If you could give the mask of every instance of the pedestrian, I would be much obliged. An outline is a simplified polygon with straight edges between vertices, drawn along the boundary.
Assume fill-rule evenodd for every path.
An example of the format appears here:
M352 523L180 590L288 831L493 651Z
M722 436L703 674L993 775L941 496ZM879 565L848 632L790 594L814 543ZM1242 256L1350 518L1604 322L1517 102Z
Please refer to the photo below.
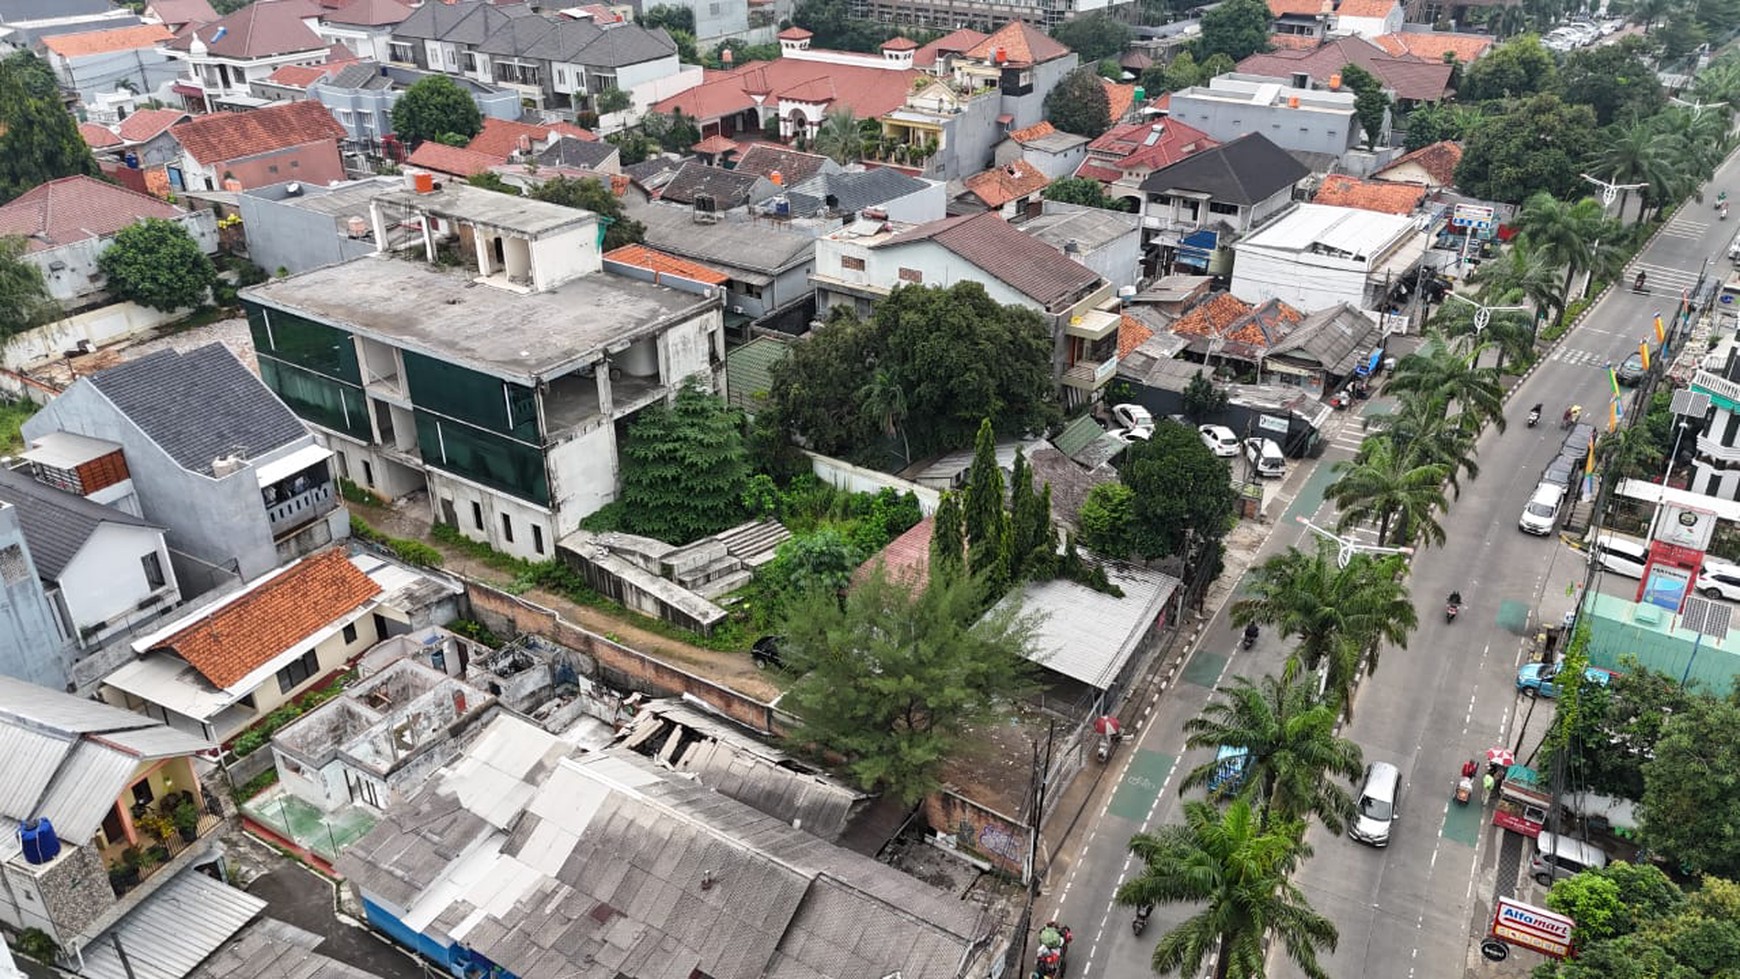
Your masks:
M1496 784L1496 780L1490 770L1483 778L1484 799L1490 803Z

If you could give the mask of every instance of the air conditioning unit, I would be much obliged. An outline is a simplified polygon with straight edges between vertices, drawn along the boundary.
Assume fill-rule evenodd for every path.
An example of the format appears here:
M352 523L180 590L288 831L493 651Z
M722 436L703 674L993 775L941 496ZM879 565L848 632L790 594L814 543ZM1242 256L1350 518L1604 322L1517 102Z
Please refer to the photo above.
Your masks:
M732 313L741 315L745 314L745 310L743 306L739 305L733 305L729 307Z

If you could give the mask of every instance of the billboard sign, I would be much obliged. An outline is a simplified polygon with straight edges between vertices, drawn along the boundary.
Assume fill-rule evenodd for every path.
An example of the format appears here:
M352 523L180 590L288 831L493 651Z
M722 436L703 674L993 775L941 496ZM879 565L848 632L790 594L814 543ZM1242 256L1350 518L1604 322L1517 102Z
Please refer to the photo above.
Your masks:
M1706 551L1714 531L1717 517L1713 512L1677 504L1665 504L1662 518L1657 522L1656 541L1697 552Z
M1640 602L1657 606L1678 613L1690 589L1691 575L1689 570L1655 562L1648 570L1643 585Z
M1500 895L1497 900L1492 929L1492 937L1501 941L1530 949L1556 959L1568 958L1571 954L1572 944L1571 937L1575 924L1574 919Z

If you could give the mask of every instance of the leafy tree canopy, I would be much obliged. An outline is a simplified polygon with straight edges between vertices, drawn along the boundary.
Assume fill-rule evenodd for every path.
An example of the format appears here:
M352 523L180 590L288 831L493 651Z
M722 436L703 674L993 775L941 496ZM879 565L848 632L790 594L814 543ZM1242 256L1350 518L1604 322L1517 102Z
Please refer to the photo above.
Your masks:
M1460 111L1457 107L1443 103L1431 103L1416 107L1406 116L1406 134L1405 149L1410 152L1431 144L1446 140L1460 140L1464 134L1464 122Z
M1731 976L1740 968L1740 926L1734 918L1740 910L1740 887L1725 878L1706 876L1700 879L1696 890L1686 893L1653 866L1617 862L1555 883L1545 901L1549 907L1573 917L1578 922L1572 936L1578 952L1575 958L1540 965L1534 974L1541 979L1690 979Z
M116 234L110 246L99 256L98 264L107 281L106 289L114 297L166 312L200 305L206 302L216 275L212 263L183 225L174 221L152 218L133 224Z
M1201 36L1192 44L1198 61L1221 53L1236 62L1254 53L1267 50L1273 15L1265 0L1227 0L1205 14L1201 19Z
M699 129L691 118L683 114L679 110L670 114L648 113L643 117L641 127L648 138L658 143L664 150L686 155L694 144L699 142L701 138Z
M691 383L685 383L671 405L658 405L641 412L631 424L621 447L623 520L631 532L680 545L730 527L741 517L749 473L740 430L740 417L716 396Z
M1733 739L1733 732L1740 729L1740 707L1731 701L1698 696L1662 723L1654 757L1643 764L1644 791L1639 811L1645 842L1693 872L1710 873L1730 878L1740 874L1740 794L1731 790L1740 783L1740 744Z
M1106 195L1103 187L1098 181L1087 178L1065 178L1049 184L1042 193L1047 200L1112 210L1129 211L1134 201L1129 198L1111 198Z
M1553 90L1556 80L1556 63L1551 52L1546 49L1536 35L1525 35L1503 42L1465 70L1458 98L1465 103L1510 98L1523 98Z
M1201 424L1228 407L1229 397L1225 390L1215 385L1206 373L1199 371L1187 384L1182 394L1182 406L1185 417L1195 424Z
M1216 542L1229 530L1236 500L1225 463L1214 456L1193 430L1169 420L1159 420L1149 440L1132 444L1124 453L1120 480L1134 492L1134 523L1131 542L1139 556L1149 559L1183 552L1188 532Z
M769 406L786 432L818 452L880 463L881 418L866 409L861 395L881 370L903 395L906 436L914 456L971 446L981 420L988 416L998 432L1040 431L1059 416L1051 379L1051 335L1044 321L1033 310L997 304L977 282L962 282L948 288L904 285L878 304L870 321L860 321L842 309L774 370Z
M811 47L834 50L873 53L879 51L881 44L898 33L895 29L869 21L852 17L850 5L844 0L801 0L793 10L791 20L794 25L812 32Z
M1348 63L1341 70L1343 83L1356 94L1355 113L1365 132L1368 147L1377 145L1384 135L1392 100L1377 78L1360 66Z
M1079 512L1078 521L1081 543L1092 551L1105 557L1117 560L1128 559L1135 551L1135 493L1123 483L1103 483L1090 490Z
M1118 57L1130 43L1132 35L1129 26L1102 13L1093 13L1066 21L1052 30L1052 37L1076 53L1083 64Z
M0 236L0 339L7 335L42 324L57 315L58 308L49 295L40 267L23 259L27 242L20 236Z
M606 251L645 240L645 228L643 224L628 217L619 198L599 180L594 178L573 178L558 176L544 182L531 190L529 196L537 200L591 211L599 215L601 221L608 221L603 246Z
M469 140L482 130L482 116L471 96L453 80L441 75L429 75L409 87L393 106L392 119L395 132L400 139L412 142L437 139L450 134Z
M1678 677L1645 668L1633 660L1627 660L1609 685L1583 688L1580 705L1571 728L1549 742L1582 747L1566 754L1567 768L1576 784L1596 793L1632 799L1640 799L1645 791L1644 770L1648 760L1656 754L1668 718L1685 712L1695 695L1679 686ZM1555 728L1564 727L1565 721L1556 715ZM1551 766L1553 751L1549 746L1546 763ZM1587 750L1590 745L1603 746L1598 750Z
M693 9L688 7L659 4L646 9L639 18L640 25L649 29L663 28L669 31L683 31L693 36L696 29Z
M1560 73L1560 81L1565 101L1588 106L1593 110L1598 124L1605 125L1629 116L1648 117L1666 105L1666 96L1654 70L1643 60L1644 44L1639 38L1628 38L1620 43L1576 50L1568 56Z
M1092 138L1099 136L1112 126L1109 96L1093 65L1072 71L1045 97L1044 108L1046 117L1055 127L1063 131Z
M801 675L781 702L801 720L792 742L844 755L854 777L866 788L882 788L912 803L936 786L938 769L973 724L994 720L1005 712L1007 702L1031 689L1034 622L1007 604L981 617L977 583L965 577L945 578L915 592L876 569L841 602L831 591L813 591L796 603L784 620L782 657L788 667Z
M1590 107L1567 104L1554 94L1542 94L1510 105L1505 112L1480 122L1466 140L1464 155L1456 171L1457 188L1475 197L1517 203L1539 191L1562 199L1585 186L1580 176L1581 167L1599 145L1595 116Z
M72 175L99 175L99 170L89 147L77 130L77 122L61 103L54 77L45 64L29 52L19 52L0 60L0 153L0 203L4 203L42 183Z

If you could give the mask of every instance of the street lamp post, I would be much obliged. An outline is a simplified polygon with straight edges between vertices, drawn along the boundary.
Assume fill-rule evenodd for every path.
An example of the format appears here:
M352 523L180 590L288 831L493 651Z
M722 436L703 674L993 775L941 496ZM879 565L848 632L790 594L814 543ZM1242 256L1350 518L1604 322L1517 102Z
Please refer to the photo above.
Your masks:
M1298 516L1295 520L1317 536L1337 545L1337 566L1345 570L1356 553L1375 555L1395 554L1412 555L1415 549L1409 547L1385 547L1365 544L1318 526L1304 516ZM1328 675L1327 657L1318 670L1318 698L1322 697L1327 687Z
M1728 105L1725 100L1708 103L1687 101L1676 97L1670 97L1669 101L1680 106L1693 110L1693 116L1694 120L1698 119L1704 109Z
M1487 305L1452 291L1446 294L1452 298L1469 305L1475 307L1473 322L1477 344L1474 357L1479 358L1478 341L1484 331L1490 323L1492 313L1502 311L1528 311L1528 307L1517 305Z

